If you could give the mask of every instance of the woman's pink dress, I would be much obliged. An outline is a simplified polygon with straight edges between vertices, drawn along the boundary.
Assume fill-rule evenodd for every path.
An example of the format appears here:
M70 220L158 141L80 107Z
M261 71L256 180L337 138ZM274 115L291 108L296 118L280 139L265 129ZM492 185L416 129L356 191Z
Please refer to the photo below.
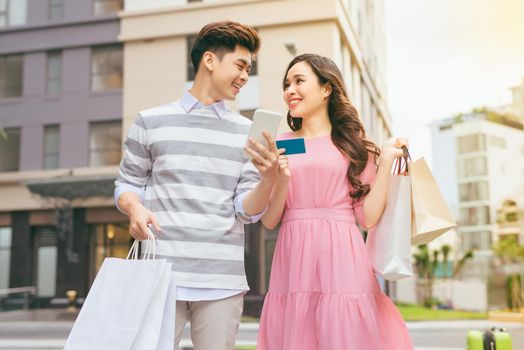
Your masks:
M413 349L407 328L400 314L390 299L381 292L368 257L364 241L355 221L363 223L364 217L362 203L352 200L349 195L350 189L346 175L349 163L332 143L330 136L306 140L306 154L289 155L289 165L292 173L283 216L273 259L269 288L263 307L258 338L257 350L378 350ZM376 174L375 167L371 158L360 179L365 183L372 183ZM280 139L293 138L292 133L280 135Z

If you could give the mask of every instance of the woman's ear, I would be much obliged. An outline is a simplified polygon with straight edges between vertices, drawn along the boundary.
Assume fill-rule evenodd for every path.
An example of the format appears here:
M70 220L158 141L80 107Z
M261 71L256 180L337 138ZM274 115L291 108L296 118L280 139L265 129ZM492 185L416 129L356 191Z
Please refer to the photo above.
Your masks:
M332 91L332 87L330 83L325 83L323 87L323 97L326 98L327 98L331 95Z
M202 61L203 64L209 72L212 72L214 69L214 65L216 57L216 55L210 51L207 51L203 54Z

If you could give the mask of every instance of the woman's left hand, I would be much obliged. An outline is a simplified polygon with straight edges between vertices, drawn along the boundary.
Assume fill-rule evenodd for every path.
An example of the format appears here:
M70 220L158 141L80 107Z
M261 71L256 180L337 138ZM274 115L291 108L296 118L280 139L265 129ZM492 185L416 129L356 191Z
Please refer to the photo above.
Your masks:
M403 146L409 147L409 143L407 138L397 138L396 140L392 139L388 140L382 148L381 155L381 159L386 160L392 161L403 156L404 152L402 149Z

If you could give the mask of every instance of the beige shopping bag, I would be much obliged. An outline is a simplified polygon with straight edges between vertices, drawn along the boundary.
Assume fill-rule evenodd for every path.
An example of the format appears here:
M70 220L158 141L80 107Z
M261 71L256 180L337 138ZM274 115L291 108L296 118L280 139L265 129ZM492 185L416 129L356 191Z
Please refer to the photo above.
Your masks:
M439 189L437 184L424 158L421 158L412 163L411 173L412 181L412 223L411 227L412 235L412 245L419 245L428 243L441 235L456 226L455 220Z

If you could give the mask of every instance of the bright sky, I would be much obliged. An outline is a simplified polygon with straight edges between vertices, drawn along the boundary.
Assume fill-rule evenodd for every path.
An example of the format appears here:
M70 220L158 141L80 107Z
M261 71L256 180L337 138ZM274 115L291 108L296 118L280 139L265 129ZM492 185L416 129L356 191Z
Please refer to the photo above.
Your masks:
M388 105L394 121L394 134L409 137L412 154L425 156L431 162L430 134L426 124L434 120L448 117L458 112L466 112L475 107L503 105L511 101L510 87L519 85L524 77L524 0L385 0Z

